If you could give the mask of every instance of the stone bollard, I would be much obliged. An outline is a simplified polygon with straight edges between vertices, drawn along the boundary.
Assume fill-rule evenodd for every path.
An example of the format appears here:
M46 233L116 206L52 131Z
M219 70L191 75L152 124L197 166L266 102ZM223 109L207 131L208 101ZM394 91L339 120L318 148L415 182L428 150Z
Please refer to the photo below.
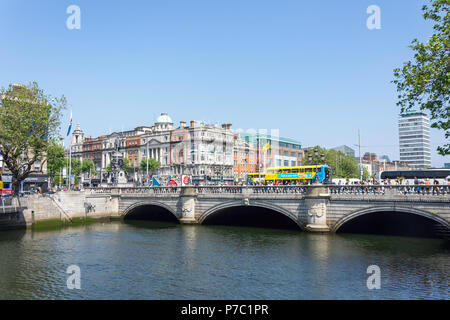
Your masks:
M190 187L184 187L183 189L182 187L182 192L180 197L181 207L181 216L180 223L187 224L193 224L197 223L197 221L195 217L195 206L197 194L196 192L196 188Z
M308 219L308 223L305 229L310 232L329 232L330 230L327 224L327 206L330 200L330 193L327 187L320 186L309 188L308 194L305 197L305 203L307 211Z

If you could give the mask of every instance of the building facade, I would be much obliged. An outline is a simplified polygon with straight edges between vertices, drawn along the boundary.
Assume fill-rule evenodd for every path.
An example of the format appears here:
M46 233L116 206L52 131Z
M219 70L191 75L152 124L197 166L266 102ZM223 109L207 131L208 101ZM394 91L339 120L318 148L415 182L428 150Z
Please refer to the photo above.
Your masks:
M106 181L107 169L115 153L128 159L132 170L128 176L138 184L145 182L152 175L190 175L193 184L200 184L231 183L238 180L245 180L248 173L261 171L265 171L268 167L297 166L302 165L303 155L301 143L291 139L281 138L271 135L234 133L230 123L212 125L202 121L190 121L188 126L187 121L180 121L179 127L174 127L173 121L167 113L162 113L152 126L141 126L132 130L117 132L95 138L86 137L78 124L72 135L71 152L73 157L82 160L90 160L94 162L100 183ZM147 172L140 168L141 161L150 158L157 160L162 164L156 172Z
M340 146L332 148L331 149L338 151L340 151L347 155L348 155L354 158L355 156L355 150L345 145L341 145L343 146Z
M172 120L166 113L162 113L156 120L153 126L149 127L142 126L131 130L113 133L95 138L85 136L78 124L72 135L72 143L71 147L72 157L82 160L92 160L102 180L107 168L111 161L114 153L119 152L122 157L128 159L133 171L133 181L138 182L142 178L139 174L141 160L152 158L159 161L162 166L155 172L149 172L149 174L168 175L188 175L192 177L194 183L212 183L216 181L233 181L233 159L234 137L231 124L212 125L199 121L191 121L188 127L185 121L180 121L179 128L174 128Z
M405 162L414 169L419 169L429 167L431 166L430 132L430 124L428 116L421 112L412 111L400 115L398 122L399 132L400 160Z
M238 138L250 144L256 151L255 157L256 167L255 165L256 172L264 172L267 168L272 167L301 166L302 164L304 154L303 152L301 143L292 139L282 138L273 135L245 133L238 133Z

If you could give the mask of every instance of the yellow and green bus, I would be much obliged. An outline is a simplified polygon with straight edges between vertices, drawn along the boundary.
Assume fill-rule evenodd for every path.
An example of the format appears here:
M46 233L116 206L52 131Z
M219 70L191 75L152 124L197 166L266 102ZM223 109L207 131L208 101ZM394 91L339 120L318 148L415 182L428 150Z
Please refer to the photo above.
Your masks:
M327 165L312 165L310 166L296 166L288 167L268 168L263 175L263 173L249 173L247 177L247 183L253 184L259 182L265 184L281 184L298 183L305 184L317 181L321 183L331 181L331 168Z

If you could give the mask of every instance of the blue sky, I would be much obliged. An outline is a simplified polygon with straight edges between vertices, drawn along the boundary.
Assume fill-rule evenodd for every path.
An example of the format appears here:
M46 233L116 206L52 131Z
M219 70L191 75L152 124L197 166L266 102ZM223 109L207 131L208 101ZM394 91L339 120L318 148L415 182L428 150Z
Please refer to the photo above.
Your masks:
M352 146L357 143L357 130L361 130L362 152L370 151L398 159L398 140L396 94L391 71L412 56L407 46L414 37L426 40L432 31L432 25L421 18L421 7L427 0L277 1L252 0L166 1L0 0L0 87L10 83L36 81L49 93L66 96L73 107L74 123L79 123L88 135L96 136L113 131L151 124L161 112L169 113L177 126L180 120L203 120L213 123L232 122L234 129L279 129L281 136L300 140L304 146L319 145L330 147L346 144ZM67 7L74 4L81 8L81 30L70 30L66 27ZM373 3L381 8L381 30L368 30L366 8ZM443 133L432 129L432 150L445 141ZM450 157L444 158L433 152L432 163L436 167L450 161ZM68 122L69 111L63 121Z

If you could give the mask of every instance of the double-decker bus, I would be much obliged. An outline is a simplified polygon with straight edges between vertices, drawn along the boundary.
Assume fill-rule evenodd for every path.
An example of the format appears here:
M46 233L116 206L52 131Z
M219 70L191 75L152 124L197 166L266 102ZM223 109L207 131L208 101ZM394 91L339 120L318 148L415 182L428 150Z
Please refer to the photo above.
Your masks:
M264 174L261 174L261 178L264 178L263 184L290 184L291 182L304 184L309 183L316 181L322 183L326 182L331 181L331 168L327 165L319 165L315 166L298 166L288 167L268 168ZM260 173L252 173L248 175L248 182L256 182L255 179L259 178Z
M252 184L264 184L265 182L265 173L248 173L247 176L247 183Z

